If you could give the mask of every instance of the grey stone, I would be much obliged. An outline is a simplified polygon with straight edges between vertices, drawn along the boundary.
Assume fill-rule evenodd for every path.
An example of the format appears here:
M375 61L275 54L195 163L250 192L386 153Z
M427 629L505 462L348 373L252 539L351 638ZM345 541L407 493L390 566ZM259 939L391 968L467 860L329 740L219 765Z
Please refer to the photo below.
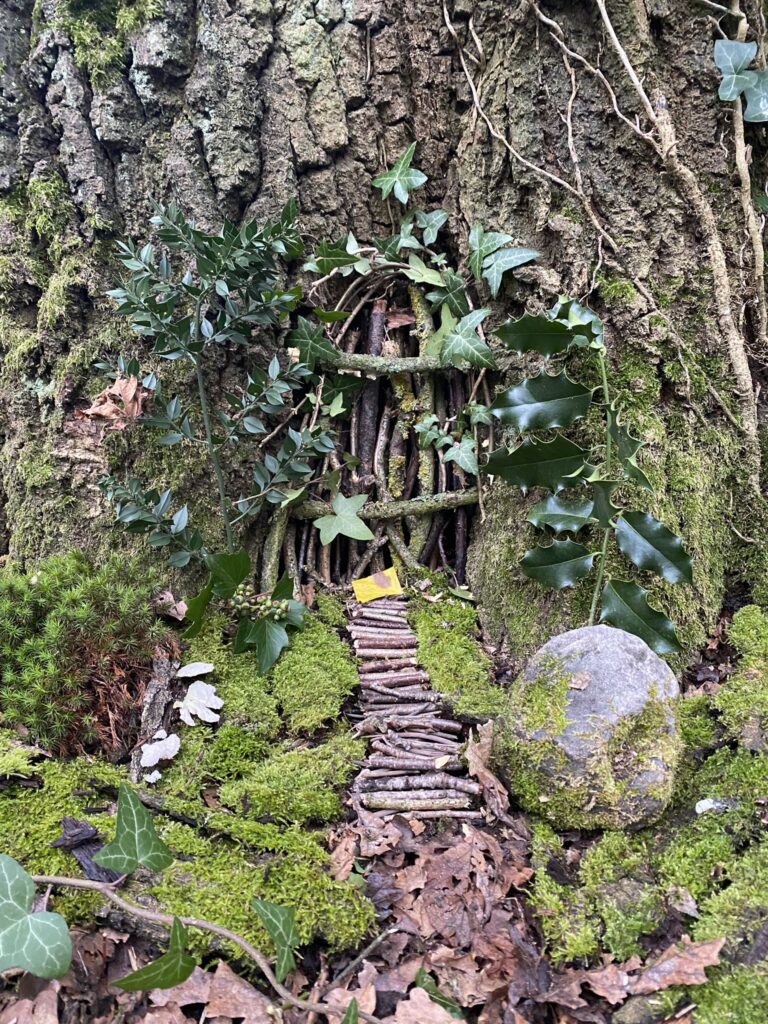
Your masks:
M536 653L511 689L508 709L500 732L499 761L510 791L530 809L547 818L557 828L605 828L640 827L655 820L663 810L671 794L680 746L676 729L674 704L680 690L672 670L640 638L615 628L601 625L577 629L553 638Z

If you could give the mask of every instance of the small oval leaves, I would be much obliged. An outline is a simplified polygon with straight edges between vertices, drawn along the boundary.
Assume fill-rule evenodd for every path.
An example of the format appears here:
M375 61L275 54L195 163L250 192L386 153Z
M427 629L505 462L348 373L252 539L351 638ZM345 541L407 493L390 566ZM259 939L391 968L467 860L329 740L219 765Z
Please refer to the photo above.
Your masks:
M520 564L524 574L549 589L559 590L574 584L591 572L594 556L581 544L566 539L553 541L549 547L536 547L526 552Z
M649 606L647 599L647 591L634 583L625 581L612 580L603 588L600 621L622 629L639 637L656 653L660 655L675 653L681 649L673 624L666 616Z
M688 582L692 584L692 565L690 557L685 550L681 538L672 533L669 529L651 515L638 512L626 512L618 520L616 526L616 537L619 548L638 568L651 570L670 583Z
M585 526L596 521L592 516L593 504L590 500L566 500L555 495L551 495L531 508L528 517L528 522L538 528L549 527L556 534L568 531L577 532Z
M494 332L500 339L506 348L521 354L528 352L535 352L545 357L549 357L566 351L573 342L573 333L567 325L549 319L546 315L532 316L527 314L516 321L510 321L502 325Z
M558 491L571 485L584 468L586 451L560 434L550 442L538 442L527 439L514 449L501 448L492 453L486 466L488 474L497 475L506 482L519 487L525 492L531 488L539 486Z
M515 386L498 395L491 407L491 411L502 423L516 426L520 431L566 427L585 416L592 401L593 391L572 380L563 372L553 376L543 372L534 377L525 379Z

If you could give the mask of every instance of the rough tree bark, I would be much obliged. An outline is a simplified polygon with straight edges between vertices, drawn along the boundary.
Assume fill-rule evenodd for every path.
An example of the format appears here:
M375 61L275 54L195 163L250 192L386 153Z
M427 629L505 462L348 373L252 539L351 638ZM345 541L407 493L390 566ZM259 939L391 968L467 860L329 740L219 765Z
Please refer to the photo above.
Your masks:
M513 316L547 307L561 292L587 301L605 318L614 379L634 431L648 443L644 466L659 489L644 505L682 533L696 564L693 591L658 587L659 600L679 623L687 646L698 644L729 586L739 583L766 597L759 544L751 543L765 516L754 486L759 448L759 389L768 352L754 271L754 224L745 223L744 152L734 152L733 110L717 100L713 8L695 0L607 0L613 39L596 0L502 0L390 3L379 0L130 0L0 0L0 290L3 545L18 560L71 544L101 549L117 540L106 528L96 483L103 470L123 465L130 440L117 433L106 439L75 410L102 385L91 369L94 359L131 344L110 319L102 294L111 282L110 245L116 233L145 234L150 197L176 200L208 228L227 218L265 218L296 194L306 235L319 240L352 228L359 239L390 230L389 211L371 196L368 179L416 139L419 165L430 177L424 202L449 209L453 252L460 255L471 222L502 230L542 251L541 259L509 280L496 312ZM589 594L578 589L570 601L547 599L515 567L526 538L524 501L497 483L487 497L485 523L475 523L469 571L490 629L519 655L565 621L584 620ZM144 442L132 461L138 474L200 485L205 468ZM754 191L763 190L762 127L747 127ZM751 34L764 47L761 4L743 3ZM93 51L124 48L124 61L94 71ZM100 12L100 44L82 30L92 10ZM732 17L721 22L734 38L739 24Z

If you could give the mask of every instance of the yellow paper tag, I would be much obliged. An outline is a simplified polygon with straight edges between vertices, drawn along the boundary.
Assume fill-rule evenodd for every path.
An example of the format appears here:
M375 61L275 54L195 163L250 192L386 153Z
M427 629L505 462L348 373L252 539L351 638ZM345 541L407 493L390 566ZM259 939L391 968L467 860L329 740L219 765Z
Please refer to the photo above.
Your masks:
M382 572L377 573L369 577L354 581L352 585L355 596L359 602L365 603L386 597L394 597L402 595L403 591L395 568L391 567Z

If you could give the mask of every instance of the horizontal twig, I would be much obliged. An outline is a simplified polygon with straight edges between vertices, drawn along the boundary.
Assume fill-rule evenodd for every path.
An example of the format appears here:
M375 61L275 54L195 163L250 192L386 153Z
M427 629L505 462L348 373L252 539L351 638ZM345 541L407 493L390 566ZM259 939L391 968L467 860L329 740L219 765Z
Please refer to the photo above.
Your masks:
M478 500L478 492L475 487L461 491L452 491L422 496L408 500L396 501L379 501L366 503L358 514L361 519L368 521L376 519L388 520L432 514L437 511L452 509L477 504ZM325 502L315 501L308 501L291 510L292 517L301 520L318 518L328 514L328 506Z
M379 356L357 353L345 353L339 352L335 358L320 359L322 363L338 371L358 371L370 376L378 377L408 373L429 373L451 369L442 366L437 358L424 356L414 357L401 357Z

